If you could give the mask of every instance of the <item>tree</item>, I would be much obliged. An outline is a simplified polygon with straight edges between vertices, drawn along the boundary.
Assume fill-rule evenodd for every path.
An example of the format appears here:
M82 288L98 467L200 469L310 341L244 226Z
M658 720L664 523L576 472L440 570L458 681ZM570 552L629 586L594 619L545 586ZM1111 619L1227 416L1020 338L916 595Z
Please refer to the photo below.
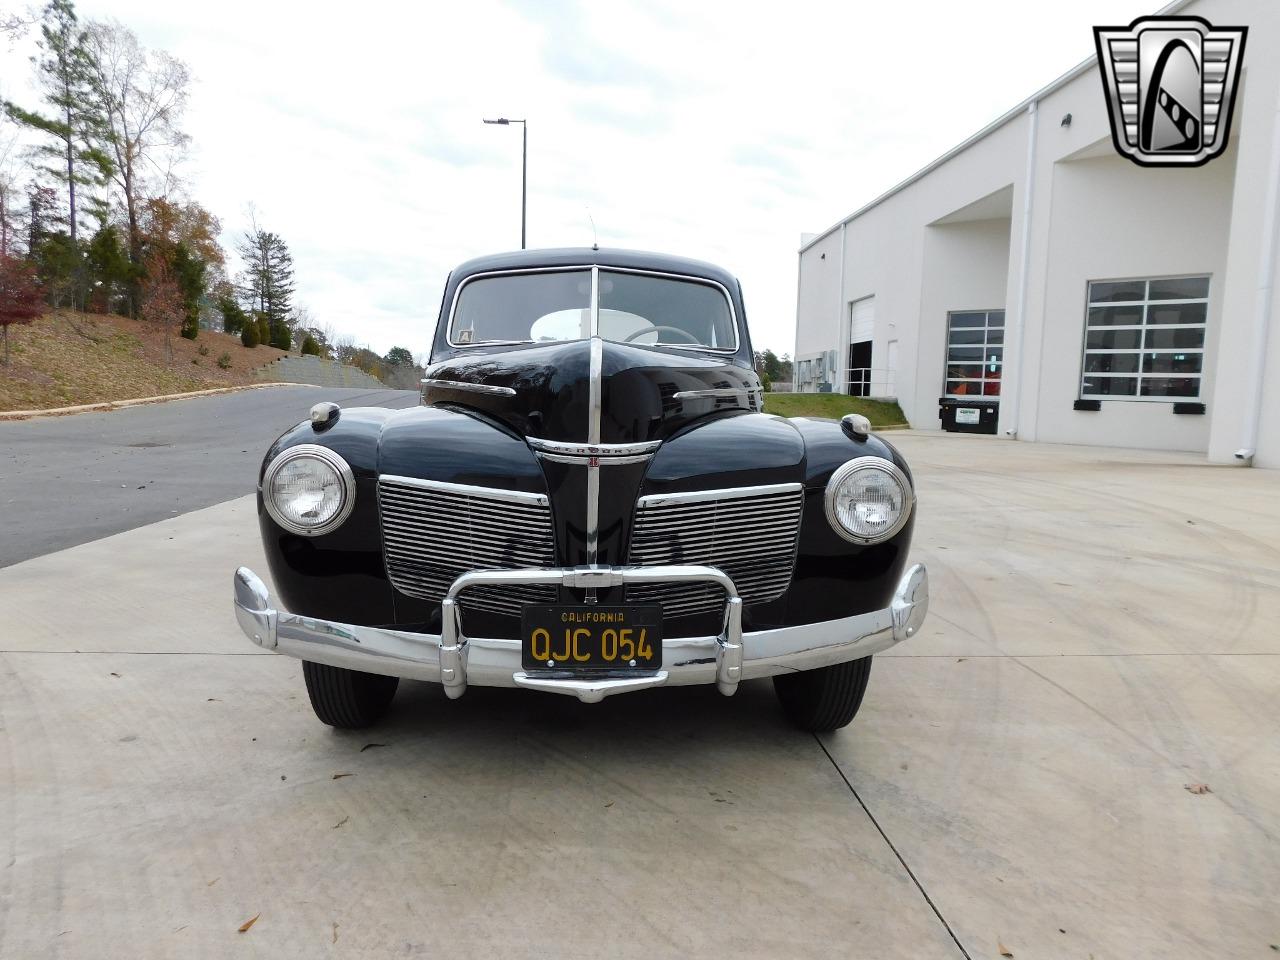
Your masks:
M292 340L289 324L294 283L292 259L287 246L278 234L260 229L255 220L243 236L237 250L245 265L240 284L241 294L256 311L267 319L269 330L263 341L287 350Z
M50 0L43 12L39 45L42 55L32 59L37 68L37 82L50 109L48 114L26 110L9 101L4 102L5 112L18 123L45 135L49 139L33 148L34 156L54 164L41 168L66 186L68 203L67 223L72 247L77 245L80 216L77 188L102 188L111 173L111 161L95 144L100 138L101 121L95 111L91 85L93 66L87 42L87 31L80 25L70 0ZM100 215L105 214L105 205L98 199L89 203Z
M15 324L29 324L44 311L43 292L32 265L27 261L5 255L0 255L0 325L4 332L4 362L7 367L10 362L9 327Z
M90 78L96 112L102 119L97 134L97 148L111 160L111 178L119 190L127 226L127 244L130 261L136 265L143 261L142 200L146 187L159 175L162 181L160 193L166 193L172 181L172 169L189 139L178 127L186 103L190 76L186 64L162 51L146 51L132 32L118 22L94 23L87 30L87 46L91 65ZM134 284L129 292L134 314L140 306L139 292Z
M140 315L143 320L164 330L166 349L169 360L173 359L171 333L183 323L186 313L181 289L166 260L161 256L153 254L145 265L145 271L140 290Z
M230 334L237 334L245 330L247 326L255 326L248 323L248 316L232 296L224 295L219 298L217 306L223 320L223 330Z
M308 332L303 339L301 344L300 351L302 355L322 356L322 351L320 345L315 338Z
M241 341L244 346L250 348L256 348L260 343L259 329L257 324L246 317L246 322L244 322L241 331Z
M135 270L120 242L119 231L114 225L103 223L90 240L86 253L86 260L89 267L92 286L87 307L99 312L108 312L118 305L119 299L135 278Z
M185 243L180 242L175 247L172 259L172 270L182 296L184 315L180 333L184 338L194 340L198 337L201 300L205 292L205 283L206 263L201 259L193 255Z
M414 366L413 354L406 348L396 346L390 349L384 359L386 364L390 366Z

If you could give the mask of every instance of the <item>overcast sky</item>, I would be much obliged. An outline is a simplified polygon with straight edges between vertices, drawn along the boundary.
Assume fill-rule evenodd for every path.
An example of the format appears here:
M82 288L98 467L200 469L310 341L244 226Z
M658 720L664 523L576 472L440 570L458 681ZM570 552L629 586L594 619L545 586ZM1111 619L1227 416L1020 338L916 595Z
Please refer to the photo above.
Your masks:
M823 230L960 141L1092 53L1092 25L1125 24L1159 5L1131 0L781 3L573 0L332 4L229 0L211 5L135 0L80 0L81 16L120 19L147 45L165 49L189 63L195 80L185 125L194 142L185 170L192 196L221 218L230 248L252 202L262 225L283 235L295 255L298 295L318 320L383 352L394 344L426 352L450 267L472 256L519 247L521 128L481 125L483 116L529 119L529 246L609 245L669 252L719 262L742 278L755 346L790 353L794 343L796 256L800 233ZM21 51L1 51L0 92L19 100L30 69Z

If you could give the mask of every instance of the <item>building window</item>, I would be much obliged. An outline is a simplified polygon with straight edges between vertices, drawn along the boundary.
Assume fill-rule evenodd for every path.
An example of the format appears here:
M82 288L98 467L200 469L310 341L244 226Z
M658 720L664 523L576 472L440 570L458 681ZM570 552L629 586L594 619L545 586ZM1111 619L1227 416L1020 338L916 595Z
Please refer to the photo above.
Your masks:
M999 397L1002 372L1005 310L952 312L948 314L948 331L945 397L966 398L977 396Z
M1166 401L1199 397L1202 375L1209 281L1207 276L1117 281L1094 281L1089 283L1080 398Z

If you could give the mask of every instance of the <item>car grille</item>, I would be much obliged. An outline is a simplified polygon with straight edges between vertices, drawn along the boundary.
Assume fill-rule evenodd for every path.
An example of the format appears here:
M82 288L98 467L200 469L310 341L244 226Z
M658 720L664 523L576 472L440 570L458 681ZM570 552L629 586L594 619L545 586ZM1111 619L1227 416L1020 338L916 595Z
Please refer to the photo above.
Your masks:
M642 497L638 503L628 562L643 565L692 564L716 566L731 576L745 605L776 600L787 588L793 572L804 490L799 483L683 494ZM662 603L665 616L682 616L717 611L723 607L723 591L713 584L644 584L628 587L628 601Z
M506 569L554 566L554 539L547 497L541 495L403 478L382 477L378 486L386 569L394 588L409 596L439 602L455 579L465 572L478 569ZM525 586L478 587L467 590L460 599L463 608L518 616L524 603L553 603L558 595L555 586Z

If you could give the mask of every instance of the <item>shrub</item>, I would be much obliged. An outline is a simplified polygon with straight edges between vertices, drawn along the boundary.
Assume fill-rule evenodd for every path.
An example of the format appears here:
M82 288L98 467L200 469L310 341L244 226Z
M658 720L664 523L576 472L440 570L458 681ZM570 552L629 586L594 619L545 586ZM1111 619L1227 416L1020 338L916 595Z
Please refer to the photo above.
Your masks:
M232 360L230 354L227 352L223 352L218 358L216 362L218 367L223 370L229 370L232 366Z
M197 353L201 356L207 356L210 352L207 344L202 344L197 348Z
M318 342L311 334L307 334L302 341L300 349L302 355L322 356L322 351Z
M288 328L283 324L279 324L269 340L271 346L275 347L282 350L288 351L292 344L291 334Z
M271 332L269 319L266 315L259 313L255 315L258 329L258 342L261 344L271 344Z
M772 392L772 379L766 374L761 377L763 392Z
M241 333L241 341L244 346L250 348L256 348L261 342L258 323L248 322L243 325Z

